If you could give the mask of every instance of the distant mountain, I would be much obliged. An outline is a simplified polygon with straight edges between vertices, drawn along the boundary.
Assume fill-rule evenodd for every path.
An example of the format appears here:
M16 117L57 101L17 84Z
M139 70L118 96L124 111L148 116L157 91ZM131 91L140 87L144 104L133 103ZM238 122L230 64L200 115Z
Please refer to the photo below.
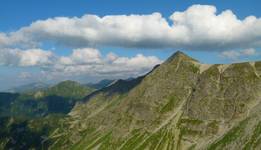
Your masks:
M96 83L87 83L86 86L89 87L96 89L101 89L109 85L115 81L116 80L111 80L106 79L102 80Z
M46 89L51 85L41 82L34 82L36 83L32 83L16 87L12 88L7 90L6 92L17 93L22 93L33 92Z
M64 81L48 88L36 91L17 94L7 93L0 93L0 116L17 116L29 118L34 117L40 117L45 116L51 113L60 113L65 114L69 112L72 108L76 102L80 100L92 92L94 89L84 86L77 82L73 81Z
M8 122L12 123L9 119L5 119L7 123L2 123L4 131L0 140L0 148L7 149L20 149L24 145L23 149L40 149L44 146L44 149L114 149L124 150L129 149L141 150L146 149L154 150L207 149L211 150L218 149L261 149L261 70L261 61L230 64L212 64L214 65L203 64L181 52L177 52L162 64L155 67L152 71L145 75L131 80L118 80L103 88L93 92L74 105L67 116L52 116L53 114L48 115L42 118L34 119L26 123L20 129L20 123L14 127L12 133ZM14 138L18 135L27 139L23 144L23 138ZM35 136L36 141L32 142L30 138Z
M46 96L52 96L50 95L60 96L66 98L80 99L84 97L89 94L95 90L96 89L89 86L85 86L75 81L72 81L68 80L58 83L58 84L51 87L43 91L43 95Z

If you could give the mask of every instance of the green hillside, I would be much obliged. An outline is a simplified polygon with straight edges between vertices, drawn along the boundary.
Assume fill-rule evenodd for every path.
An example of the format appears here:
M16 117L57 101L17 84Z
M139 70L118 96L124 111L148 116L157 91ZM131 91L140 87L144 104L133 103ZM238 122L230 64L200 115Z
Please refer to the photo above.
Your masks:
M94 89L84 86L76 82L72 81L65 81L44 90L34 91L36 92L30 92L18 94L4 93L0 93L0 116L18 116L27 118L36 117L40 117L45 116L52 113L58 113L65 114L69 112L72 108L76 102L82 99L93 91Z
M85 97L87 95L94 91L94 88L91 88L87 86L84 86L77 82L68 80L66 81L61 82L56 85L49 88L43 91L43 95L45 96L49 96L53 95L62 97L70 99L81 99Z

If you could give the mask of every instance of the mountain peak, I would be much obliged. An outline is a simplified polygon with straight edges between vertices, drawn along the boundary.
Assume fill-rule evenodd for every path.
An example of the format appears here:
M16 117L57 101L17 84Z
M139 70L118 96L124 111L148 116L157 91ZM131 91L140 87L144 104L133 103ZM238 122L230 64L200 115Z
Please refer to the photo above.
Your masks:
M180 52L179 50L175 52L174 55L187 55L181 51Z
M181 51L176 51L175 53L168 58L166 62L171 62L178 59L189 61L193 61L197 62L199 61L187 55Z

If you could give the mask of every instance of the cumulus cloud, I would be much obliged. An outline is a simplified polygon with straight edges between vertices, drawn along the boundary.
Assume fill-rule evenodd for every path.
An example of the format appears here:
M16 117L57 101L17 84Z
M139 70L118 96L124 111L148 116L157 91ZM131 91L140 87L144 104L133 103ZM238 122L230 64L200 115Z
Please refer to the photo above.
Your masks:
M254 56L258 55L257 51L255 49L251 48L248 49L240 50L241 51L231 50L221 52L220 56L227 59L237 60L241 57L245 57Z
M133 57L121 57L111 52L106 55L108 56L102 56L99 50L91 48L83 48L81 49L74 49L70 55L66 56L58 56L53 53L49 51L38 49L30 49L26 50L14 49L0 49L0 65L25 67L32 66L36 66L40 67L45 75L57 77L62 76L76 76L80 75L93 76L127 76L136 76L144 73L150 70L156 65L161 63L161 60L154 56L146 56L139 54ZM26 74L22 74L22 76L26 76Z
M90 64L101 63L101 56L100 52L96 49L90 48L85 48L81 49L74 49L72 53L69 57L61 57L59 63L60 63L64 65L72 65L79 64L77 65L84 64Z
M205 5L193 5L187 9L187 10L173 13L169 18L165 18L158 12L146 15L113 15L101 17L87 14L81 17L74 17L70 18L66 17L58 17L45 20L39 20L26 27L21 28L17 31L10 33L4 33L0 34L0 45L11 45L19 43L35 46L36 43L42 43L46 41L50 41L60 45L77 48L84 47L92 47L98 45L124 47L147 48L177 48L193 50L225 50L235 48L247 48L252 47L256 48L261 46L261 19L254 16L249 16L241 20L230 10L225 10L218 14L215 6Z
M0 33L0 45L3 46L4 46L9 44L7 43L9 40L7 36L3 33Z
M156 65L161 63L162 61L158 58L154 56L145 56L141 54L137 54L136 56L132 57L121 57L111 52L106 55L107 56L102 56L99 50L91 48L84 48L82 49L77 49L73 50L72 54L68 56L59 58L52 68L50 68L50 71L56 74L62 72L69 75L73 74L74 75L81 75L83 74L91 76L107 76L105 75L111 76L112 74L115 76L123 76L125 75L130 76L135 75L139 75L148 71Z
M35 21L28 26L22 27L16 31L10 32L0 32L0 65L25 67L36 66L41 67L43 76L47 78L66 76L86 75L87 76L121 76L130 76L139 75L148 71L156 65L162 62L160 59L154 56L145 56L141 54L131 57L123 57L111 52L104 56L100 52L99 50L91 47L99 47L107 46L129 48L169 48L185 50L197 50L220 51L222 57L235 60L242 57L253 56L257 55L256 49L261 48L261 19L254 16L249 16L240 20L231 10L225 10L217 14L216 6L204 5L193 5L183 11L177 11L172 13L169 18L165 18L161 14L157 12L150 14L115 15L101 16L87 14L80 17L58 17ZM71 54L67 56L58 56L51 51L40 48L45 46L62 46L73 49Z
M0 49L0 65L13 66L20 66L24 67L31 66L42 66L47 65L52 63L52 59L54 58L54 54L52 52L39 49L30 49L26 50L14 49Z

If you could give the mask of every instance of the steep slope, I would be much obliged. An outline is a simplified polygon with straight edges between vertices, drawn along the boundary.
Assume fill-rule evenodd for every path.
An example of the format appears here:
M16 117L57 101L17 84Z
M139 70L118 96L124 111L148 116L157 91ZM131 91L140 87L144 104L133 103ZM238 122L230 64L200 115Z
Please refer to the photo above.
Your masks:
M82 130L93 128L95 129L94 133L97 134L104 133L108 133L111 138L109 146L113 146L111 148L123 146L123 150L130 146L134 146L137 144L127 144L127 141L132 142L136 140L132 138L134 132L136 131L136 138L142 138L138 141L143 141L140 146L147 141L152 141L149 137L156 135L174 118L181 113L181 109L189 96L196 82L199 69L195 65L196 61L180 52L178 52L171 57L163 64L159 67L156 68L144 78L142 79L141 83L127 93L118 95L111 97L100 98L99 96L95 96L89 100L89 102L84 105L79 105L71 112L72 118L71 128ZM81 142L85 148L92 145L83 139L79 138L74 141L78 148ZM170 139L174 140L174 134L170 134ZM92 110L94 104L97 104L97 101L99 105ZM104 134L100 134L99 138L103 137ZM87 112L82 110L90 110ZM124 141L126 141L126 146L125 146ZM95 146L100 145L96 143Z
M86 98L86 103L76 105L72 111L67 121L69 122L69 130L65 133L60 133L60 137L52 138L56 142L52 148L62 147L80 149L90 149L94 148L103 149L191 149L241 149L245 147L255 148L260 147L260 101L261 93L260 66L261 62L249 63L242 63L227 65L211 65L201 64L197 61L187 56L181 52L177 52L164 63L145 76L132 81L140 80L135 86L123 93L117 92L100 91ZM113 90L114 84L106 88Z

